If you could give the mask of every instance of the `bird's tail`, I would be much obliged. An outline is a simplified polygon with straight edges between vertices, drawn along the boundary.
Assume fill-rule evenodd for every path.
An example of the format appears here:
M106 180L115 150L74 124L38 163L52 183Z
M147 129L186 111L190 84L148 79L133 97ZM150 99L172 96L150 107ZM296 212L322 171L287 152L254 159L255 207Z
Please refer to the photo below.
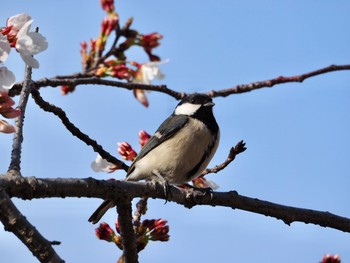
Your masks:
M102 217L107 211L109 209L113 207L114 205L114 203L110 200L105 200L95 211L90 217L88 220L90 222L94 224L96 224Z

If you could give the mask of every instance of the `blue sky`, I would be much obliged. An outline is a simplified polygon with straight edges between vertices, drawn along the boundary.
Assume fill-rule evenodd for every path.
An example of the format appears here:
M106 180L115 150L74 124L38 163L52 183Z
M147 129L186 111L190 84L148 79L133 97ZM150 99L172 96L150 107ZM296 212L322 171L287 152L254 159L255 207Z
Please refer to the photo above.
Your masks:
M282 75L296 75L334 64L350 64L349 1L198 1L129 1L116 1L116 7L122 21L134 16L134 28L144 33L159 32L165 36L155 53L171 61L161 67L167 77L160 82L175 90L187 92L204 92L272 78ZM306 80L303 84L291 83L215 100L215 115L221 128L221 144L210 166L221 163L226 157L231 146L243 139L249 148L221 173L208 177L220 185L219 191L237 190L240 194L287 205L315 209L350 217L348 202L349 198L350 124L349 120L350 100L350 73L345 71L332 73ZM339 253L345 263L350 261L349 234L335 230L296 222L289 227L279 220L243 211L209 207L196 207L190 210L171 203L165 204L160 200L151 200L146 218L163 218L169 221L171 238L169 242L150 244L140 255L140 262L190 262L194 260L204 262L319 262L325 253ZM153 92L149 93L150 106L147 110L135 100L131 92L115 88L98 86L80 86L73 95L61 96L58 88L47 88L41 92L45 99L63 108L71 120L83 131L95 139L113 154L117 155L117 142L127 141L138 149L137 134L141 128L152 133L173 110L177 103L173 98ZM23 12L29 13L49 43L49 49L37 57L42 67L33 73L33 79L75 73L81 70L79 51L81 42L97 36L103 15L98 1L27 1L13 0L2 3L0 19L3 26L8 16ZM73 199L14 200L26 217L48 240L58 240L63 243L55 249L68 262L115 262L121 253L111 244L96 239L94 229L87 219L101 201L94 199ZM38 109L33 101L29 101L26 119L22 166L24 176L51 177L93 177L107 179L111 175L95 174L89 167L96 154L88 146L72 137L55 117ZM3 259L13 262L36 262L29 251L10 233L0 230L0 253ZM11 148L11 136L0 134L0 172L7 170ZM24 74L23 64L13 51L6 64L21 81ZM147 58L139 49L128 53L133 60L144 62ZM110 211L103 219L111 225L114 221L116 212ZM123 179L123 172L116 172L113 176Z

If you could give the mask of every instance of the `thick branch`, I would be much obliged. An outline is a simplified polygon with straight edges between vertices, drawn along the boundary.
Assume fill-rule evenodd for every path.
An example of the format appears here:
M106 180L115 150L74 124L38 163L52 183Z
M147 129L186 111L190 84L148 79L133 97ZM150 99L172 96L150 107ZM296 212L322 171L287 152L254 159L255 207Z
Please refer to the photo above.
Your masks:
M64 262L57 254L52 247L52 243L45 239L36 229L20 212L13 203L8 195L3 188L0 187L0 219L4 226L5 230L9 231L13 233L24 243L37 259L41 262L50 262L54 263L59 262Z
M39 91L35 90L32 90L32 95L35 101L39 106L39 107L45 111L50 112L59 117L62 122L67 129L71 132L73 136L75 136L84 142L88 145L92 146L93 149L101 155L101 157L127 171L128 167L125 163L116 158L106 151L104 150L102 146L98 144L95 140L92 139L87 135L82 132L69 120L64 111L60 108L45 101L40 95Z
M127 199L123 199L118 201L117 205L118 219L119 224L120 228L120 233L122 237L123 247L123 257L125 263L138 263L138 256L135 237L135 234L132 222L132 214L131 199Z
M82 179L60 179L62 178L52 179L20 178L0 177L0 185L6 190L9 195L25 199L56 197L94 197L104 199L116 200L127 197L147 197L165 199L181 204L189 208L198 205L220 206L243 210L277 218L288 224L299 221L336 229L350 233L350 219L325 212L282 205L240 195L236 191L226 192L213 192L212 195L206 195L201 191L181 189L170 185L171 195L165 197L163 186L156 184L148 184L137 182L111 181L97 180L92 178Z
M273 87L274 85L287 83L294 82L302 82L306 79L319 75L328 73L336 71L346 70L350 70L350 65L330 65L330 66L303 74L289 77L280 76L276 78L268 80L255 82L248 84L238 85L231 88L216 91L212 90L207 94L212 97L218 97L220 96L225 97L232 94L236 94L248 92L258 89L269 87Z

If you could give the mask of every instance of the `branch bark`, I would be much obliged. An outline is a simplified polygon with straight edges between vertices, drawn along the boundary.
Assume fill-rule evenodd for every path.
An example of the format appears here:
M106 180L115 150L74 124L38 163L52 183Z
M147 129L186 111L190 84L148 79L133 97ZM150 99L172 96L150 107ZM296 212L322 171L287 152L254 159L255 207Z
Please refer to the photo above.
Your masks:
M125 263L138 263L138 255L136 243L135 234L132 222L132 214L131 199L125 198L118 201L117 205L118 219L119 224L120 228L120 233L122 237L123 251L123 256Z
M46 78L33 82L33 84L37 90L43 87L49 87L47 86L56 87L66 85L74 87L81 85L89 85L87 84L96 85L102 85L122 88L130 90L140 89L144 90L161 92L170 95L176 99L180 99L184 97L186 93L174 91L175 90L170 89L165 85L150 85L134 83L130 83L112 80L109 80L97 77L82 74L76 74L73 78L67 75L65 79L59 76L50 79ZM21 83L16 83L12 88L9 93L12 96L18 95L23 84Z
M129 90L140 89L161 92L169 95L177 99L181 99L187 94L170 89L165 85L148 85L109 80L91 76L90 74L83 74L79 73L65 76L57 76L50 79L46 78L33 82L33 83L37 89L50 86L55 87L65 85L75 86L91 84L94 85L103 85L124 88ZM212 90L206 93L212 97L225 97L234 94L246 93L254 90L268 87L272 87L276 85L293 82L302 82L306 79L319 75L325 74L337 71L350 70L350 65L331 65L326 67L302 74L288 77L281 76L271 79L263 81L259 81L247 84L237 85L227 89L216 90ZM23 83L16 83L9 92L9 96L14 96L19 95L23 85Z
M52 243L45 239L37 230L20 212L13 203L8 195L4 189L0 187L0 219L4 226L6 231L9 231L15 234L27 247L40 262L51 262L53 263L64 262L58 255L52 247Z
M289 225L293 222L300 222L309 223L325 227L328 227L350 233L350 219L345 217L339 216L331 213L282 205L240 195L236 191L224 192L214 192L211 194L204 194L200 191L188 189L181 189L174 186L170 186L171 195L165 197L163 186L157 184L136 182L114 181L97 180L92 178L80 179L65 179L61 178L53 179L42 179L31 177L27 178L23 177L19 178L4 177L0 177L0 184L10 196L25 199L57 197L94 197L104 199L116 200L127 197L131 198L140 197L145 197L156 198L175 202L189 208L198 205L220 206L243 210L260 214L278 219Z
M31 78L32 70L27 64L25 72L25 79L21 93L18 109L22 112L16 119L16 131L14 135L12 150L11 157L11 162L9 166L8 171L13 170L19 173L20 172L21 154L22 150L23 134L23 130L24 122L26 107L31 90L33 87Z
M328 73L336 71L350 70L350 65L330 65L330 66L319 69L306 73L299 75L287 77L281 76L269 80L254 82L249 84L237 85L233 87L216 91L213 90L207 93L210 97L225 97L229 95L249 92L254 90L268 87L270 88L276 85L281 84L293 82L302 82L306 79L319 75Z

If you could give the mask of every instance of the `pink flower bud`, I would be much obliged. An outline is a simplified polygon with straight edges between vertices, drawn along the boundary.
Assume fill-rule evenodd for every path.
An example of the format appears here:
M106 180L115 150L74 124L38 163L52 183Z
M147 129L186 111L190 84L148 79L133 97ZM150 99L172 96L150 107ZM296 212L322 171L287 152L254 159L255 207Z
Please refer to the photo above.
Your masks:
M114 0L100 0L101 5L102 9L108 13L110 13L114 12Z
M67 95L68 93L72 93L75 89L75 87L74 86L64 85L62 86L61 87L61 94L63 95Z
M101 32L100 34L104 37L110 36L108 35L114 30L116 26L119 21L118 17L115 13L115 15L107 17L106 16L102 22L101 28Z
M321 262L322 263L340 263L341 261L340 256L338 255L332 255L328 254L324 256Z
M104 223L101 223L99 227L95 229L95 231L96 235L99 239L104 240L108 242L113 242L114 238L116 235L113 229L111 229L109 225L107 223L103 222Z
M147 131L142 130L138 133L139 138L139 142L142 148L145 144L146 144L151 136L146 132Z
M146 50L150 50L160 45L159 40L163 38L164 37L160 34L155 32L150 34L142 35L140 36L141 44Z
M135 159L137 155L137 154L132 148L129 143L125 142L121 142L123 143L118 143L119 149L118 147L118 152L122 157L123 159L127 160L131 160L131 161Z

